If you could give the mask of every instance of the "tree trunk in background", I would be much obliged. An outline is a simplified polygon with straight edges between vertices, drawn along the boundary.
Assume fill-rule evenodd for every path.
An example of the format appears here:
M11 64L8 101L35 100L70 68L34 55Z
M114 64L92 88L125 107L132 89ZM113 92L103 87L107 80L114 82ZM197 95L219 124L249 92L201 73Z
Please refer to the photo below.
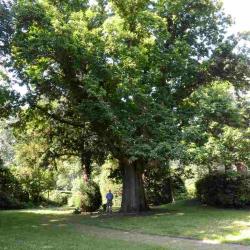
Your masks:
M122 197L121 212L127 213L138 212L147 211L149 208L146 202L145 194L144 189L142 177L142 172L140 162L138 161L131 163L129 163L127 159L122 159L124 160L120 160L119 164L123 171L123 186Z
M240 162L236 162L238 163L235 163L236 169L237 167L237 172L240 173L244 174L248 172L248 168L247 167L244 163Z
M171 175L169 178L169 196L170 194L169 198L171 203L174 203L175 202L174 193L172 179Z

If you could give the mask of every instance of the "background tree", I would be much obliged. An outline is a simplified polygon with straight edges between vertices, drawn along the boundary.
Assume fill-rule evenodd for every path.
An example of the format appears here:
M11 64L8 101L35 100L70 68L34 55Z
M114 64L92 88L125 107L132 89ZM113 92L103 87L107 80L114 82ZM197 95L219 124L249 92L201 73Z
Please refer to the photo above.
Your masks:
M4 166L3 161L4 160L0 159L0 210L3 209L12 209L23 208L24 206L24 202L28 202L28 197L27 195L20 184L17 179L10 170L10 169Z
M1 121L0 119L0 156L6 166L9 166L12 162L14 158L14 148L15 138L13 134L13 132L9 125L7 121L3 120Z
M42 199L42 194L51 190L55 188L55 180L54 176L53 165L48 162L44 157L44 152L49 148L44 138L37 138L36 135L32 138L32 134L28 136L26 132L25 138L22 142L18 142L15 147L15 154L14 165L15 167L14 172L16 177L23 188L29 195L30 200L35 203L39 203Z
M246 101L247 96L243 97L239 100L235 94L235 90L232 85L226 82L222 83L216 82L210 86L200 88L198 91L194 92L190 98L186 100L186 109L182 111L187 114L186 124L184 127L184 133L186 140L191 158L196 164L206 166L210 172L219 168L220 166L230 170L233 166L238 164L249 165L249 149L250 145L249 138L249 114L248 110L249 106Z
M82 175L84 180L87 181L91 176L92 166L95 162L102 165L106 156L105 146L96 133L90 130L90 126L86 123L84 127L77 127L58 121L52 117L46 117L42 110L33 110L29 108L19 113L19 121L14 124L16 137L22 140L29 142L35 139L46 141L46 146L41 156L47 163L53 163L55 166L57 160L63 157L78 157L82 166Z

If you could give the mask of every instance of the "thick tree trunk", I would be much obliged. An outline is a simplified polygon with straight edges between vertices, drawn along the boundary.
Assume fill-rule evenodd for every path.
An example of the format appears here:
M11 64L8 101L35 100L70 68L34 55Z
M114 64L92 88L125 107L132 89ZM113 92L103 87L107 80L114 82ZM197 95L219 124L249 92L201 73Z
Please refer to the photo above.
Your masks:
M130 163L125 159L124 159L119 162L120 166L123 170L123 186L122 197L121 212L128 213L147 211L149 208L146 202L145 194L144 189L142 177L142 173L141 166L139 161L133 162L135 163Z
M83 180L86 182L88 182L91 176L91 154L89 153L84 153L86 154L82 154L81 158L81 162L83 173Z

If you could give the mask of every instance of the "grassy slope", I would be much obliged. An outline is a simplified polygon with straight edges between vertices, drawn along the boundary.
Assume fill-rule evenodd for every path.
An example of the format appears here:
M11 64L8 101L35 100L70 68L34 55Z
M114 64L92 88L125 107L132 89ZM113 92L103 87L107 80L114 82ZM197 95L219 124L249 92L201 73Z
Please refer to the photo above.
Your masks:
M47 210L41 211L37 210L35 214L30 212L14 211L8 211L0 212L0 250L30 250L34 249L37 250L41 249L66 250L77 249L90 250L120 249L145 250L159 250L163 248L160 248L141 244L137 244L115 240L96 239L97 238L81 232L72 225L61 219L71 217L70 215L57 213L52 212L52 214L46 214Z
M100 217L82 216L79 220L80 223L93 224L100 226L128 230L134 230L151 234L168 235L173 236L190 237L205 240L214 240L220 242L232 242L250 245L250 210L219 209L203 206L193 202L187 201L183 202L178 202L174 204L165 205L154 209L154 213L149 216L117 217L115 216L110 218L101 216Z

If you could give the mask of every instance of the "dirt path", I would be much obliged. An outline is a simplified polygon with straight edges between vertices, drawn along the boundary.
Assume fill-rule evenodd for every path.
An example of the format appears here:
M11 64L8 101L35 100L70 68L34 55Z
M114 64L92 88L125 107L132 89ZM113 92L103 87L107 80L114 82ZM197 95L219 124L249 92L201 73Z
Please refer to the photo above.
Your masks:
M126 231L111 229L102 228L94 226L90 226L81 224L75 224L78 230L84 233L92 235L96 237L103 238L108 239L106 238L122 240L132 242L141 243L149 245L152 245L152 249L154 249L153 246L158 246L169 249L174 250L201 250L199 249L206 250L250 250L250 246L246 246L235 244L215 244L207 243L203 241L190 239L172 237L164 236L152 235L141 233L136 232Z

